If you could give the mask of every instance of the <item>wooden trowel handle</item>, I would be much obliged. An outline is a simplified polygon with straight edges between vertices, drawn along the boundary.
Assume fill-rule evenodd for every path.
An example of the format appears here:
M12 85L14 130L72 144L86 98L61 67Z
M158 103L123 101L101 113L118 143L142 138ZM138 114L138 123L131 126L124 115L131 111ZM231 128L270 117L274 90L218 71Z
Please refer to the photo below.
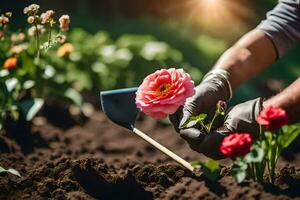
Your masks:
M180 157L168 149L157 142L141 131L136 128L133 128L133 132L137 135L143 139L147 142L155 147L165 154L170 157L178 163L192 172L194 172L194 168L191 164Z

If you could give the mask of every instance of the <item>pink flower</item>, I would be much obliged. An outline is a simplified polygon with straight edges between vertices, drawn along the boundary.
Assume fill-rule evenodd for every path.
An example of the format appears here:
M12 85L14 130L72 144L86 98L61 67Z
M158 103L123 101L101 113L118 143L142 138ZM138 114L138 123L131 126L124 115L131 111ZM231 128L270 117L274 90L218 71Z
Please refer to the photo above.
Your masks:
M41 14L40 19L41 19L41 23L44 24L49 23L51 19L55 12L52 10L47 10L46 12Z
M69 30L70 19L69 15L62 15L59 19L60 27L61 31L65 32Z
M246 133L232 133L224 138L221 144L220 148L220 152L224 155L228 157L234 158L238 157L243 156L250 152L250 150L253 141L250 134Z
M282 109L278 107L272 106L267 106L269 107L264 108L257 118L256 121L261 125L266 126L264 127L268 130L275 130L283 126L284 125L288 124L288 116L285 110Z
M191 79L189 74L185 73L183 69L169 68L171 69L162 69L155 72L147 76L139 87L136 96L136 103L137 107L141 109L144 113L152 117L157 119L166 117L170 114L175 113L179 106L184 105L187 98L195 94L194 83Z

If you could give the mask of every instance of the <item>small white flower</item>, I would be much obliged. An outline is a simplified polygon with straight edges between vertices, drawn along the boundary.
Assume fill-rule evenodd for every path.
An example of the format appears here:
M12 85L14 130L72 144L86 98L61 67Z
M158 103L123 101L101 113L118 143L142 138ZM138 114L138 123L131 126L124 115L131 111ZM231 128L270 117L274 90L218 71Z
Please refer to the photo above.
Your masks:
M28 30L28 35L31 36L35 36L37 33L38 30L39 35L40 34L41 34L45 32L45 30L44 26L40 25L37 25L37 29L36 31L36 27L34 26L30 27Z
M35 20L35 19L33 16L29 16L27 19L27 21L29 24L33 24Z

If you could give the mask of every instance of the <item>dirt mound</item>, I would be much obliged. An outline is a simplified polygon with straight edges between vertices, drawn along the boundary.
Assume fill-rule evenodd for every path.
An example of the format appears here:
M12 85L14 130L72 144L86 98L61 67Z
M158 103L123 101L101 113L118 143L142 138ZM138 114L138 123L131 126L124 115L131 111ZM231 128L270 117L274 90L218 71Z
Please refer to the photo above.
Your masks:
M41 116L34 122L30 131L24 133L20 130L14 133L1 133L0 138L0 164L4 167L12 167L20 171L22 179L9 174L0 174L0 199L250 199L300 199L300 172L299 168L300 159L299 154L286 153L292 161L287 166L287 161L281 159L279 165L281 169L278 173L275 186L259 184L249 181L238 185L228 174L229 161L225 159L221 162L223 166L220 179L215 183L211 183L201 175L197 176L184 169L143 141L124 129L118 127L109 122L101 112L96 112L91 118L86 120L82 125L65 126ZM169 127L160 124L148 118L139 120L138 126L158 141L184 158L190 161L207 159L191 150L181 138Z

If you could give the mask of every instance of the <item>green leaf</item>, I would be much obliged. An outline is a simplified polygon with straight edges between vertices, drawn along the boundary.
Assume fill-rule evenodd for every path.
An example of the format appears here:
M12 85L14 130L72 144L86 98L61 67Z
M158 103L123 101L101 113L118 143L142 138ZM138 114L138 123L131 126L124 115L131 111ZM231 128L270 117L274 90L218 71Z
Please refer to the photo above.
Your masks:
M28 121L32 120L34 117L42 107L44 104L44 100L39 98L34 98L36 99L31 99L25 100L20 102L20 107L25 118Z
M197 116L191 116L188 120L183 126L185 128L189 128L194 126L198 123L201 122L206 118L207 114L202 113Z
M203 170L205 175L210 181L214 181L219 177L220 173L220 167L217 161L213 160L208 160L207 162L202 165Z
M13 174L14 175L21 177L21 174L16 170L11 168L7 170L0 166L0 173L4 173L4 172Z
M69 88L69 90L68 88L64 95L75 103L77 106L82 107L83 103L83 99L80 93L74 89L73 88Z
M6 171L14 175L21 177L21 174L16 170L11 168Z
M9 71L5 69L1 69L3 70L0 70L0 76L1 78L9 75Z
M299 136L300 132L300 127L295 125L290 125L292 126L286 126L283 130L283 134L280 134L278 137L278 143L282 149L287 147Z
M23 88L27 90L28 89L32 88L35 84L36 83L32 80L28 80L23 83Z
M196 168L201 168L202 162L198 161L192 161L194 162L190 162L191 165Z
M183 127L188 128L195 126L198 122L198 120L190 120L192 121L188 121L186 125Z
M246 171L240 170L238 171L232 171L232 175L236 180L239 184L240 183L244 181L246 177Z
M200 168L202 169L205 176L205 177L211 181L215 181L219 176L220 172L220 167L217 161L211 159L206 162L202 162L198 161L191 162L191 165L196 168Z
M249 163L256 162L261 162L264 158L264 150L259 143L254 143L252 147L250 152L244 157L245 162Z
M198 115L197 118L198 121L203 121L207 116L207 114L202 113Z
M231 171L231 175L235 178L238 183L240 183L245 179L247 174L246 171L248 167L246 162L242 159L237 159L234 163L234 164Z
M0 166L0 173L1 173L6 171L6 169L4 169L4 168Z
M7 79L5 82L8 92L12 92L16 87L18 83L18 79L16 78L10 78L12 79Z

